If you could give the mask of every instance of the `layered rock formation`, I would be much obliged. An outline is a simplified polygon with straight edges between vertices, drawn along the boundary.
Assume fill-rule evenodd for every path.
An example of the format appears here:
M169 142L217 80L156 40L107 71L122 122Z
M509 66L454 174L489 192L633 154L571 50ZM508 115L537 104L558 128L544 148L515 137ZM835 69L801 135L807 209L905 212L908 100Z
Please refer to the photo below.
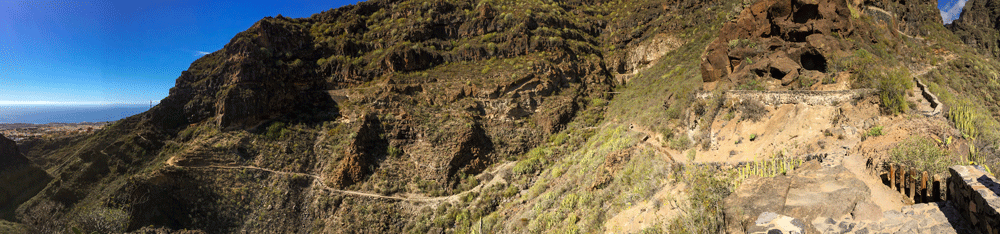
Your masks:
M959 18L947 26L964 42L971 47L976 48L982 53L991 55L1000 58L1000 1L994 0L970 0L966 4Z

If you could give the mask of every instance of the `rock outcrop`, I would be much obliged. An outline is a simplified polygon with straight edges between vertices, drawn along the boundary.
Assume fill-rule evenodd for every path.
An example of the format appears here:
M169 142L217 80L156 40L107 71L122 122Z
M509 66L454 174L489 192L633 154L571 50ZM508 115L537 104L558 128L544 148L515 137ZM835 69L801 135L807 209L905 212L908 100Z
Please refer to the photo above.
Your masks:
M333 181L334 185L342 188L356 184L366 178L377 168L379 162L385 158L386 148L389 146L387 141L384 137L384 130L381 122L375 114L366 114L363 118L363 122L356 132L355 136L345 152L346 158L340 162L340 166L337 173L333 175Z
M978 49L981 53L991 55L1000 59L1000 1L996 0L970 0L966 4L959 18L947 26L951 30L964 42L971 47Z
M780 80L783 86L789 85L801 75L823 75L827 69L827 55L844 47L832 35L836 34L849 35L853 27L851 20L851 11L846 1L824 0L815 1L793 0L766 0L756 2L740 14L736 20L725 24L720 32L719 36L707 49L702 60L701 70L703 82L714 82L722 80L732 82L755 77L769 77Z

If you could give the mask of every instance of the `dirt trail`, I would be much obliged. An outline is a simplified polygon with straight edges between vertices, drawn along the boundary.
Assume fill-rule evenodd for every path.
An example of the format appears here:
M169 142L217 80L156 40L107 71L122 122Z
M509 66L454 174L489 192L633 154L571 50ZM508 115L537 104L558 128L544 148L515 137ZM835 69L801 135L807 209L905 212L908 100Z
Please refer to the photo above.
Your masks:
M882 184L881 179L869 172L864 164L865 161L861 155L848 153L843 159L842 164L849 171L868 186L871 194L872 201L881 208L883 212L891 210L901 210L904 206L908 205L907 198L906 198L898 192L894 191Z
M654 134L653 132L637 124L633 123L629 125L631 130L636 131L642 133L646 135L642 142L643 143L651 147L666 156L667 160L668 158L670 162L677 162L670 150L664 147L665 143L659 139L659 136Z
M167 160L166 164L174 167L196 169L234 169L232 170L245 169L258 170L276 174L299 176L304 176L312 178L314 183L318 183L321 188L327 191L363 197L395 200L419 203L438 203L444 201L456 201L470 192L479 192L482 188L502 182L501 176L494 176L492 180L481 184L469 190L449 196L429 197L411 197L389 196L374 193L370 193L348 190L337 189L327 186L324 179L318 175L302 173L278 171L254 166L235 166L213 165L207 165L185 166L177 165L177 158L173 157ZM513 166L513 162L509 162L496 167L492 173L494 174L502 170Z

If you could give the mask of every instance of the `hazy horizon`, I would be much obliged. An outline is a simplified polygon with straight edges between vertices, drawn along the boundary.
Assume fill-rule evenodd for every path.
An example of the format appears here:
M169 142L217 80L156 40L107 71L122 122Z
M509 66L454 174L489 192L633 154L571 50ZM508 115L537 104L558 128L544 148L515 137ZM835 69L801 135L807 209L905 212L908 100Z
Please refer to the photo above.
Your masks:
M116 121L137 114L147 111L151 106L148 104L115 104L93 105L29 105L25 104L19 105L6 105L0 104L0 124L26 123L33 124L66 123L97 122Z

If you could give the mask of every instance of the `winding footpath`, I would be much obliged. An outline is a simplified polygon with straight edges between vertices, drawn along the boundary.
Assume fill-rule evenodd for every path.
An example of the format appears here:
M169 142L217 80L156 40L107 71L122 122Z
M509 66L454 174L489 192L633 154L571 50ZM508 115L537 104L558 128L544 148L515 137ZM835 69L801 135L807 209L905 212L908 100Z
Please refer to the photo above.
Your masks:
M482 183L471 189L453 195L434 197L411 197L389 196L374 193L370 193L348 190L337 189L327 186L324 179L318 175L302 173L280 171L252 166L232 166L210 165L188 166L178 165L176 157L172 157L165 163L169 166L190 169L212 169L235 170L240 170L244 169L257 170L275 174L295 176L303 176L313 178L314 183L318 182L319 186L323 189L327 191L349 195L380 199L385 199L418 203L437 203L448 200L457 200L471 192L477 192L481 190L485 187L499 183L503 179L496 175L490 182ZM514 164L507 163L499 166L494 169L493 174L501 170L508 168Z

